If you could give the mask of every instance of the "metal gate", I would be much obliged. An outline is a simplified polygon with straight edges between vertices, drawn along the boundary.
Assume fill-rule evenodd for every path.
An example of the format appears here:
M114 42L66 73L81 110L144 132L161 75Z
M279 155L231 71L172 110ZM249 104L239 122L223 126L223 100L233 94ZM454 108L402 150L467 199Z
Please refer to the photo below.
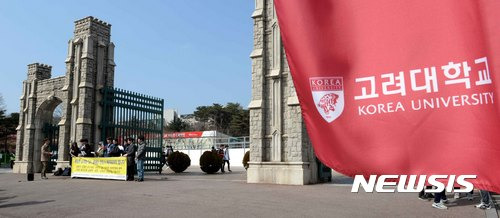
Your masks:
M59 126L57 125L53 125L49 123L45 123L42 130L44 137L45 138L49 139L50 143L50 151L52 151L52 156L51 156L47 172L51 172L54 170L57 163L58 154L58 150L59 130Z
M105 141L106 137L110 137L118 139L119 143L123 144L125 138L131 137L136 139L141 135L145 136L146 142L146 157L144 165L145 171L156 171L161 172L161 166L160 159L162 151L163 131L163 117L164 99L157 98L133 92L111 87L107 87L100 90L103 96L102 103L103 108L103 114L101 124L101 140Z

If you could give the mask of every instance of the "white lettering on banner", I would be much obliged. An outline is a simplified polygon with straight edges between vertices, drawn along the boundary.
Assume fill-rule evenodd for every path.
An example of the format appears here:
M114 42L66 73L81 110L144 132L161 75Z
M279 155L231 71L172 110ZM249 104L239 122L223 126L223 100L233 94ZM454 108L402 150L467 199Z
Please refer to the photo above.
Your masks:
M467 193L473 190L474 187L472 183L466 180L477 179L477 175L462 175L458 176L454 175L432 175L428 177L424 175L419 176L415 175L392 175L382 175L378 177L375 175L370 175L368 182L363 175L355 175L351 191L353 193L358 193L361 186L366 192L371 193L375 190L377 192L393 193L397 190L399 192L410 192L417 193L424 189L426 193L438 193L446 190L446 192ZM434 189L426 189L425 184L426 180L430 186L437 187ZM449 179L447 184L437 181L440 179ZM460 186L465 188L454 189L455 182ZM418 183L417 184L417 176L418 177ZM389 179L390 181L385 181Z
M395 77L393 73L386 74L382 74L380 78L389 78L389 81L385 82L382 83L382 88L384 96L385 95L397 94L401 94L401 96L405 96L406 94L405 82L404 77L404 72L401 71L398 76ZM392 90L388 90L388 86L394 86L398 87L398 89ZM395 80L398 80L398 83L395 82Z
M370 77L356 78L355 82L357 83L366 81L370 82L370 94L367 94L367 87L362 87L362 95L360 96L354 96L355 100L366 99L379 97L378 93L377 95L376 93L375 80L375 76L372 76Z
M459 95L443 97L424 99L411 100L412 110L421 110L439 108L444 108L452 106L452 107L471 106L487 104L494 104L494 92L489 92L487 93L477 93L470 95Z
M479 80L477 82L476 80L476 85L480 85L491 84L492 82L488 66L487 59L488 58L484 57L482 58L476 59L475 62L476 64L480 64L484 63L485 65L485 69L483 70L478 71L479 76Z
M392 102L375 104L371 104L358 106L358 115L369 115L389 113L400 112L404 112L406 108L410 108L414 111L417 111L431 109L435 109L452 107L473 106L489 104L494 104L494 92L487 92L485 93L476 93L469 95L460 95L439 97L420 99L411 100L411 106L405 107L403 103L399 101L397 102Z
M361 115L372 115L378 113L392 113L400 111L405 111L405 110L402 103L400 102L396 102L394 106L394 102L388 102L390 103L373 105L374 104L359 106L358 109L358 114Z
M454 64L453 62L449 62L449 64L440 68L444 71L444 75L449 79L452 79L445 81L446 86L447 85L454 84L465 83L465 87L470 90L470 84L469 73L471 70L466 61L461 64L460 63ZM461 65L463 65L463 73L466 78L456 79L460 76L461 72ZM449 72L453 70L454 74Z
M438 68L434 66L417 69L413 69L408 71L411 89L406 90L405 72L400 70L398 74L392 73L381 74L380 78L373 76L363 77L354 79L356 84L361 83L361 95L354 95L356 101L367 99L375 99L380 97L376 90L378 85L376 79L381 79L382 96L399 95L403 97L400 101L372 103L363 105L358 105L358 115L360 116L400 112L405 112L407 108L415 111L453 107L473 106L490 104L494 104L494 92L484 90L480 93L464 94L457 93L456 95L442 96L433 96L428 98L408 99L403 98L408 95L407 91L414 92L439 93L438 78L437 69L440 69L445 79L441 84L459 88L461 84L464 90L471 89L473 85L480 86L492 84L487 57L483 57L474 60L475 66L478 71L478 76L476 81L471 81L471 74L472 68L467 61L457 62L450 62Z
M427 93L436 92L438 91L436 68L434 67L429 68L424 68L424 85L417 85L417 74L421 74L421 70L420 69L410 70L410 73L411 87L413 91L418 91L425 90Z

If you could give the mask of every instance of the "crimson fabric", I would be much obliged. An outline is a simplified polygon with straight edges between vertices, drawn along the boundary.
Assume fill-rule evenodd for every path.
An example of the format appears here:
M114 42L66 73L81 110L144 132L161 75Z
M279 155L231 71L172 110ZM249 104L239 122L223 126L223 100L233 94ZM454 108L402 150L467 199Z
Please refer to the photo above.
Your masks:
M498 99L500 60L500 0L430 0L408 1L376 0L274 0L286 54L308 132L318 158L329 167L348 176L389 174L406 175L410 174L423 175L445 174L450 175L478 175L477 179L472 181L476 188L500 192L500 121Z

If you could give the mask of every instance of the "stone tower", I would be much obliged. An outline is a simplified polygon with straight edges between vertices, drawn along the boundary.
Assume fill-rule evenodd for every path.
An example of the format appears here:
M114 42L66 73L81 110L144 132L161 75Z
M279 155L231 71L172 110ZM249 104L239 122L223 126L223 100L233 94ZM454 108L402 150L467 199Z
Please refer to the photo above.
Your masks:
M70 120L69 133L69 138L72 142L83 138L87 138L91 141L96 142L100 140L100 137L98 125L101 119L101 112L99 104L101 97L99 90L105 86L114 86L114 44L110 41L111 25L92 17L88 17L75 21L74 38L69 41L68 55L66 61L66 84L63 89L68 90L68 100L63 108L71 108L71 110L66 110L64 115Z
M58 142L58 155L57 168L68 166L69 154L69 143L85 138L96 143L99 139L99 126L101 118L101 108L99 104L101 97L99 89L105 86L114 86L114 45L110 40L111 25L92 17L87 17L75 22L74 37L68 43L68 55L66 61L66 75L51 79L51 66L37 63L28 65L28 73L27 78L23 83L23 91L20 100L20 120L17 130L16 153L16 161L14 167L14 172L21 173L40 171L40 150L42 141L44 137L42 130L44 124L51 121L54 110L58 105L62 104L62 114L61 121L57 124L59 128Z
M282 44L277 18L272 0L255 0L255 10L252 16L254 20L254 47L250 56L252 60L252 99L249 105L250 113L250 130L251 144L250 165L247 175L247 182L252 183L267 183L300 185L318 182L318 165L301 116L301 111Z

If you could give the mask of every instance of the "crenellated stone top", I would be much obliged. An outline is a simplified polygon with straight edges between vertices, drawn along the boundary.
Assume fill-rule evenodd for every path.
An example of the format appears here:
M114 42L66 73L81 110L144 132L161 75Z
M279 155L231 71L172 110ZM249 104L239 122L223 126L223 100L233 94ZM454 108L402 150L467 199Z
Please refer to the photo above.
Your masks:
M51 72L52 66L40 63L33 63L28 65L28 78L29 80L36 79L42 80L51 78Z
M90 36L96 36L101 37L108 41L110 37L111 28L111 24L108 23L98 19L91 16L89 16L82 19L75 21L75 29L74 31L75 37Z
M104 26L110 28L111 26L112 25L107 23L107 22L97 19L99 18L95 18L92 16L87 16L87 17L80 19L76 21L75 20L75 25L82 24L93 23Z
M49 69L49 70L53 67L51 66L46 64L40 63L31 63L33 64L28 64L28 66L30 69L39 68Z

